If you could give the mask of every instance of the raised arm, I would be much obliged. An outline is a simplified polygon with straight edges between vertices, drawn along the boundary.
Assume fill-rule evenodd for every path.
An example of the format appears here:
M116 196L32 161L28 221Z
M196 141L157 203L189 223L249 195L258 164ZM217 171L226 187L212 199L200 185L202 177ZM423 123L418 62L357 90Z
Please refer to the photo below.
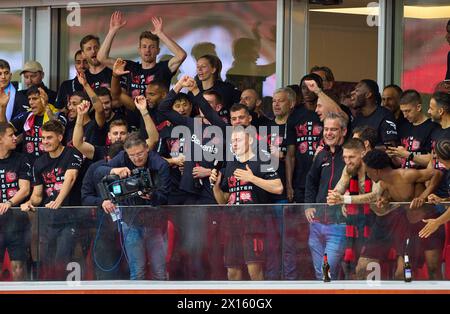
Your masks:
M103 106L100 100L97 95L87 81L84 72L77 72L77 78L78 80L85 90L93 105L93 109L95 110L95 120L99 128L101 128L105 125L106 121Z
M4 89L0 89L0 122L7 122L6 113L6 108L9 101L10 95L10 91L7 92L9 93L5 93Z
M118 31L124 26L126 25L127 21L123 19L122 13L119 11L115 11L111 16L109 30L97 54L97 59L103 64L108 67L112 69L115 61L114 59L109 57L109 55L113 40Z
M151 118L147 108L146 98L142 95L136 97L134 101L136 106L140 112L144 121L145 127L148 137L146 141L148 146L150 150L153 150L157 143L159 139L159 134L154 123L152 118Z
M123 105L128 110L134 111L136 107L133 100L130 96L123 92L120 83L120 78L121 76L129 73L130 72L125 70L126 61L119 58L115 61L113 68L113 75L111 79L111 93L113 104L116 104L115 108L119 107ZM119 106L116 105L119 104Z
M323 92L323 90L318 87L317 83L313 80L305 80L306 85L309 90L316 94L321 103L325 108L328 112L333 112L342 114L348 118L351 118L347 116L347 115L335 101Z
M151 32L159 37L159 38L168 48L174 55L169 61L168 66L172 73L176 72L182 63L186 58L187 54L174 40L167 36L163 30L163 23L162 18L152 17L152 21L154 28Z
M91 160L93 159L95 151L95 147L89 143L84 140L84 132L83 128L85 115L87 115L89 108L89 102L85 101L81 101L83 102L77 107L77 116L73 133L73 139L72 137L74 147L83 154L87 158Z

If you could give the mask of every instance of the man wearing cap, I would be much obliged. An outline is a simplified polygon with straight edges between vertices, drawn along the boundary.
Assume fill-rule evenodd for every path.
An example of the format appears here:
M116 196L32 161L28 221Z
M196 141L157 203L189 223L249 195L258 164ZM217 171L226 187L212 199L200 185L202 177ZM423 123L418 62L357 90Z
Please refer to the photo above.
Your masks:
M24 66L20 74L23 75L25 85L27 89L33 86L39 87L43 88L48 96L48 102L53 105L55 104L57 93L54 91L49 89L45 86L43 82L44 74L42 66L39 62L35 61L27 61ZM27 90L22 90L23 93L27 94Z

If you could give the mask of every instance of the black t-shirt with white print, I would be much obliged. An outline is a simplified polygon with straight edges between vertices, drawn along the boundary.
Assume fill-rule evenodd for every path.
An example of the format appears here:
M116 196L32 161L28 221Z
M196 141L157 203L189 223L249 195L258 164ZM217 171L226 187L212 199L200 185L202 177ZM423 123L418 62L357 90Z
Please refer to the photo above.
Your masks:
M86 80L93 90L98 89L96 88L103 87L110 88L111 84L112 73L113 73L111 69L107 67L106 66L103 70L96 74L93 74L88 70L85 71Z
M45 152L42 145L42 133L41 128L43 124L43 116L33 116L33 123L31 123L30 128L26 131L24 131L24 126L26 121L28 117L32 113L24 113L14 118L11 122L19 133L23 133L22 152L27 154L31 162L34 163L35 160ZM57 119L59 121L65 126L67 122L66 118L60 113L56 113Z
M12 198L19 190L19 180L26 180L31 181L31 164L26 155L12 151L8 157L4 159L0 159L0 188L1 194L0 199L0 203L4 203ZM0 232L4 232L23 231L29 227L29 222L27 214L16 209L9 209L6 213L0 216Z
M400 141L400 145L404 147L408 152L412 152L416 155L427 154L431 153L432 143L431 139L431 135L435 128L439 127L439 125L431 121L431 119L428 119L419 125L412 125L409 121L405 120L398 125L398 132ZM408 158L402 158L402 168L423 168L416 164Z
M131 72L130 73L121 77L121 85L126 89L128 94L134 99L136 96L143 95L148 84L154 81L164 83L167 88L169 88L171 80L174 74L170 70L168 65L169 61L161 61L157 63L153 68L149 69L143 69L141 63L128 60L127 61L125 69Z
M80 170L82 163L82 154L72 147L64 147L64 149L60 155L55 158L51 158L47 152L36 160L33 169L33 185L43 185L43 197L42 206L56 199L62 187L65 177L66 171L72 169ZM62 209L47 211L50 219L48 223L59 224L71 222L76 216L76 210L69 208L71 209ZM63 202L61 206L73 206L80 205L79 200L80 196L75 193L69 193Z
M432 146L432 151L433 165L435 169L439 169L443 174L443 178L440 183L437 189L434 193L439 197L446 198L450 196L446 185L445 178L447 176L448 170L446 170L445 166L437 160L436 155L434 151L435 146L438 141L442 139L450 139L450 127L443 129L439 125L433 132L431 136Z
M357 115L352 122L352 129L355 129L357 127L367 126L373 128L378 131L378 136L376 145L383 145L392 141L398 142L398 138L397 127L395 123L395 119L391 111L390 111L384 107L378 106L373 113L366 117L360 114Z
M221 185L221 190L230 194L228 200L228 205L260 204L267 204L269 200L269 193L250 182L238 180L234 175L235 170L240 169L246 170L247 164L255 176L267 180L272 180L280 178L275 170L273 168L269 168L265 172L263 168L264 163L256 160L254 161L250 160L243 163L237 160L227 162L226 166L222 171L223 173Z
M304 192L307 174L312 164L315 152L321 141L322 135L323 125L318 115L314 111L308 110L302 106L295 109L293 113L289 117L287 123L287 145L295 145L295 172L293 178L293 188ZM304 200L296 200L300 202Z
M157 153L166 158L175 158L184 153L186 141L184 137L180 135L178 139L171 136L173 126L170 124L159 130L159 139L158 144L156 148ZM170 166L171 192L179 192L179 186L181 178L181 173L178 166Z
M269 145L273 145L277 147L279 153L283 155L279 160L278 169L275 169L277 172L284 186L286 186L285 158L287 153L287 124L278 124L272 120L268 120L271 122L268 126L268 132L270 132ZM275 201L287 199L286 192L284 189L282 195L271 194L271 200ZM278 127L278 133L276 128L276 127Z

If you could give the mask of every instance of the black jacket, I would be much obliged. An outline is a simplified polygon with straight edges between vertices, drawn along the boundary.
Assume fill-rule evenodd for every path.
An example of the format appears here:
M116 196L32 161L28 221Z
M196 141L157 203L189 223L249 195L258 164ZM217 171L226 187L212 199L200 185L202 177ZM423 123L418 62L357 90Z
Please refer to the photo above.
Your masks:
M339 180L345 165L343 158L342 146L337 146L334 154L330 151L328 146L325 147L315 158L306 178L305 203L326 203L326 199L328 194L328 190L333 189ZM341 212L340 206L317 205L319 206L315 206L316 210L315 218L322 223L343 223L345 220ZM305 209L311 207L313 206L305 206Z

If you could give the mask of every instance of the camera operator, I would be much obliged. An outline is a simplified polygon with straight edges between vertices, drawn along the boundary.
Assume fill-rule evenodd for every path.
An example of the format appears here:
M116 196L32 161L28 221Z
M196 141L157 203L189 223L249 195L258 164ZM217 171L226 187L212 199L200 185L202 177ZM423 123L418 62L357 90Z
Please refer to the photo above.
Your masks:
M119 266L121 253L120 249L116 224L107 213L105 213L101 207L103 200L97 184L103 178L94 176L95 171L99 166L106 165L108 161L115 157L119 152L123 150L123 143L119 140L107 147L105 158L91 164L87 170L82 182L81 195L82 206L97 206L98 210L96 212L97 229L96 240L93 247L93 254L95 269L96 280L111 280L124 279L119 272Z
M157 208L142 208L142 206L156 206L167 204L168 195L170 186L170 173L168 163L154 151L150 151L145 141L141 139L137 133L132 133L128 137L124 145L125 152L121 152L106 165L98 168L94 175L96 178L108 175L117 175L122 179L130 176L133 169L146 167L156 175L156 185L150 195L134 196L119 202L118 205L131 206L137 206L133 208L126 208L123 212L123 220L122 225L125 248L129 262L131 280L145 280L146 260L146 252L149 259L153 280L166 280L166 257L167 247L166 236L167 218L165 213ZM104 200L102 206L106 213L114 213L117 205L110 200Z

